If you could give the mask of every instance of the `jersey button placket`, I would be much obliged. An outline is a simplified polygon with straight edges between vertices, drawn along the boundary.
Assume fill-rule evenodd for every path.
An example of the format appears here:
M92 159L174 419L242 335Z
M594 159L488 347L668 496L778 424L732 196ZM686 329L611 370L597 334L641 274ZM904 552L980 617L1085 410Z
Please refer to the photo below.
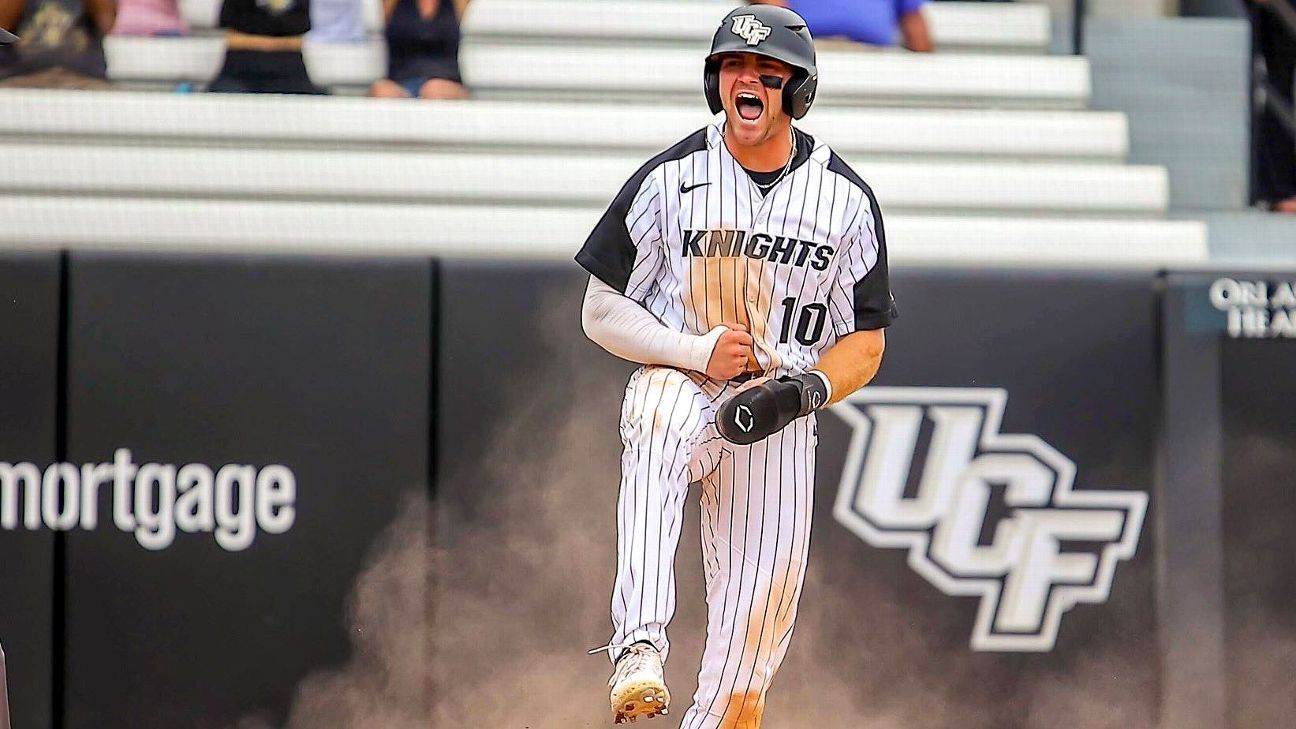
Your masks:
M754 305L758 303L764 268L763 262L757 266L755 259L748 259L748 270L746 280L746 292L748 302ZM768 225L770 214L768 195L760 199L758 206L753 215L752 235L763 232ZM765 220L762 226L762 216Z

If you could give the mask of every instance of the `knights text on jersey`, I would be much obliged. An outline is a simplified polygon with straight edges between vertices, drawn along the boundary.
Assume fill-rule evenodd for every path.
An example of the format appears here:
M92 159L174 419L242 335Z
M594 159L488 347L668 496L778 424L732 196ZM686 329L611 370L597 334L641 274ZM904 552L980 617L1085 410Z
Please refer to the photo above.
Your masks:
M753 335L757 366L772 377L811 370L825 349L849 332L887 327L896 315L890 288L882 216L870 188L826 145L797 130L794 168L764 195L726 148L720 125L710 125L645 164L620 191L575 258L586 270L644 306L666 325L686 333L703 334L723 322L743 323Z

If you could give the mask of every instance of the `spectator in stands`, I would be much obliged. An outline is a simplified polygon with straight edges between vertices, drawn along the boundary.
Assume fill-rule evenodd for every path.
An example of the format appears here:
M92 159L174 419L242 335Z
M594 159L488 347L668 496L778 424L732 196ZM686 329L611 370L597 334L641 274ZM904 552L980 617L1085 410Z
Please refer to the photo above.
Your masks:
M311 43L359 43L369 40L364 25L364 13L362 0L313 0L310 7L311 29L307 36L307 41Z
M129 36L162 37L187 35L187 28L179 13L176 0L118 0L119 5L115 23L111 31L112 35Z
M1257 147L1257 201L1267 205L1277 212L1296 214L1296 139L1278 120L1272 112L1265 112L1259 120ZM1265 7L1267 0L1250 0L1256 47L1265 60L1269 83L1285 97L1283 102L1291 108L1296 95L1296 37L1276 13Z
M459 21L468 0L384 0L384 9L387 20L388 76L371 85L370 96L386 98L460 99L468 96L460 75L458 56L460 37Z
M933 50L930 32L920 9L928 0L750 0L752 2L790 7L805 19L813 35L820 37L845 37L858 42L879 46L893 46L899 39L904 47L912 51L929 52Z
M310 79L302 54L303 37L311 28L309 0L223 0L220 16L220 26L226 29L227 48L223 68L207 89L212 92L237 93L326 94L326 90L315 85Z
M100 89L108 87L102 38L112 27L116 10L115 0L0 0L0 27L17 32L21 39L17 44L0 46L0 87Z

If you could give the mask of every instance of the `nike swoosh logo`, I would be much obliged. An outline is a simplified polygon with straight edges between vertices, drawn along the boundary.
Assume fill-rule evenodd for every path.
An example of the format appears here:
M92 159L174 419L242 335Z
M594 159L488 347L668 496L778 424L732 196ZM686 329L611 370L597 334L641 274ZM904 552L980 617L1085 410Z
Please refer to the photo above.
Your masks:
M687 194L694 190L704 186L710 185L712 183L706 182L698 183L693 185L681 184L680 190L681 194Z

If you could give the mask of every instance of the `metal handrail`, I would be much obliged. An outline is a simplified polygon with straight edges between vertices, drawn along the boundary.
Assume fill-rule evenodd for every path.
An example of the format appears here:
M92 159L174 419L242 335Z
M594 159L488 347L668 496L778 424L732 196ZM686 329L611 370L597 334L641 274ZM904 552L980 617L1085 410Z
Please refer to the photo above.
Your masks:
M1074 0L1072 21L1073 23L1073 51L1074 55L1083 55L1084 49L1084 19L1087 14L1087 4L1086 0Z

